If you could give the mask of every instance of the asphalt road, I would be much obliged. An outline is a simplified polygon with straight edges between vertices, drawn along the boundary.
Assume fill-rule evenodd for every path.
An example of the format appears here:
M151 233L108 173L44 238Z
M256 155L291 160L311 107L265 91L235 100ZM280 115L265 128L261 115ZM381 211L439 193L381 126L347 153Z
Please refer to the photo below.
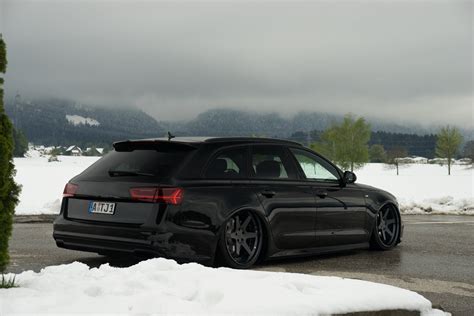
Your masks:
M474 315L474 216L404 216L405 234L403 242L393 250L384 252L370 251L354 251L333 255L328 255L297 259L289 259L267 262L256 267L256 269L336 276L360 279L394 285L416 291L431 300L434 306L440 307L456 315ZM95 267L107 262L116 266L128 266L136 263L135 259L127 259L116 261L94 254L60 249L56 247L52 237L52 223L15 223L10 245L11 261L8 271L18 273L29 269L37 271L46 266L68 263L79 261Z

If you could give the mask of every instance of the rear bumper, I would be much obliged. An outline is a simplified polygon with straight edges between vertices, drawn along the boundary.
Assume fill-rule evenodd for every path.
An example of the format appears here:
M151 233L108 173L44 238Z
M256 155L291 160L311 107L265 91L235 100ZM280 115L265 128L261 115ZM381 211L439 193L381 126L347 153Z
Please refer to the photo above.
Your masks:
M53 237L58 247L68 249L100 253L121 252L141 256L145 255L163 257L183 261L194 261L206 264L213 264L216 241L216 237L212 232L181 227L171 223L164 223L154 227L129 227L125 225L115 225L107 223L79 221L65 218L62 214L54 221Z

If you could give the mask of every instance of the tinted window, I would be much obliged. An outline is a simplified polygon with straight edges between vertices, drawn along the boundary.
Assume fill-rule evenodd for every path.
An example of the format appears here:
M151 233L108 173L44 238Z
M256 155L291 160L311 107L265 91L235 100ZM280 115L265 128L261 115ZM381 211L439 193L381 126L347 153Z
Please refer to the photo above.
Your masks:
M246 177L245 169L245 165L246 147L240 147L242 148L237 148L225 150L222 151L213 158L208 167L206 171L206 178L220 179L237 178L242 178Z
M160 152L156 150L135 150L128 152L122 152L112 151L84 171L81 176L89 178L119 178L125 176L130 176L137 177L144 176L149 177L166 178L172 176L183 161L191 151Z
M339 181L339 174L336 168L329 163L325 160L318 156L310 153L306 151L292 148L291 151L294 155L305 175L307 179L317 180L324 181Z
M252 164L252 172L254 177L264 179L292 179L296 178L295 173L294 173L285 151L282 147L270 146L256 146L252 148L251 162Z

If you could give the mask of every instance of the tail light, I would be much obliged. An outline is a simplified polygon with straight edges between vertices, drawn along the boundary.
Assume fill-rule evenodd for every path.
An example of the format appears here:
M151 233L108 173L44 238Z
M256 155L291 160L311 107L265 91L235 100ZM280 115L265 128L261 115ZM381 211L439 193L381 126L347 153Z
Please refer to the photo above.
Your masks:
M79 186L71 183L67 183L65 186L63 193L63 197L73 197L75 194Z
M174 205L178 205L182 202L184 190L181 188L177 188L173 187L169 188L145 187L138 188L130 188L130 195L133 200L138 201L158 203L162 203Z

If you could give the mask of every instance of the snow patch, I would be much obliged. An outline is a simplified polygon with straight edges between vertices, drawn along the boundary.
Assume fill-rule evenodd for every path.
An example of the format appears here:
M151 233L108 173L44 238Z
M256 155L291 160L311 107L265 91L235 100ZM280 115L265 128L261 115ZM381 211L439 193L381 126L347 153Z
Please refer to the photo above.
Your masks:
M422 214L445 215L474 215L474 198L470 198L455 200L452 196L448 196L440 198L424 200L420 202L410 201L400 201L400 209L403 214L410 214L417 215Z
M235 270L224 268L210 268L194 263L179 265L175 261L158 258L144 261L128 268L115 268L106 264L99 267L90 269L87 265L77 262L65 265L47 267L38 273L27 271L15 276L20 287L0 291L0 311L1 315L20 314L68 314L72 312L79 314L119 314L150 315L187 314L278 315L312 315L345 313L361 311L374 311L386 309L404 309L421 312L422 316L446 314L438 310L433 310L430 301L415 292L387 285L358 280L289 273Z
M80 115L66 115L66 118L69 123L75 126L82 125L97 126L101 124L96 120L91 118L79 116Z
M358 178L357 183L364 183L387 191L396 196L400 205L400 209L403 214L439 214L462 215L474 215L474 170L471 165L453 165L450 177L447 174L447 166L442 166L435 164L416 164L402 165L399 170L399 176L396 175L396 170L385 164L377 163L371 163L366 165L361 169L356 172Z
M80 173L94 162L101 157L88 157L58 156L58 162L48 162L48 157L43 157L36 151L30 149L28 158L15 158L14 161L17 172L14 180L22 186L22 190L20 196L20 201L16 208L15 213L19 215L59 214L63 190L65 185L71 178Z

